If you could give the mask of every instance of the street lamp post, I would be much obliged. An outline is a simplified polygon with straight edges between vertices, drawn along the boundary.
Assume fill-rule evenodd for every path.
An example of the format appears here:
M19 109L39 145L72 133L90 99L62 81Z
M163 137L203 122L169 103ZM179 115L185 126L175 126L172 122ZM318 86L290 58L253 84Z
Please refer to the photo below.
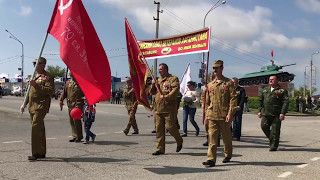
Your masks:
M23 85L24 69L24 46L22 42L10 32L8 30L4 30L7 32L12 36L8 37L11 38L19 42L22 46L22 54L21 59L22 57L21 64L21 95L23 95Z
M305 97L306 93L306 68L310 66L305 66L304 77L304 86L303 97Z
M218 0L209 10L205 15L203 22L203 27L204 29L206 25L205 24L207 15L213 10L221 5L226 3L226 0ZM201 68L204 73L202 74L205 74L205 69L202 67L206 67L204 65L205 57L204 59L205 53L202 53L202 61ZM202 77L201 80L204 81L204 77ZM210 41L209 42L210 44Z
M319 51L312 53L311 56L310 71L310 97L312 97L312 71L313 59L313 55L318 54L319 54Z

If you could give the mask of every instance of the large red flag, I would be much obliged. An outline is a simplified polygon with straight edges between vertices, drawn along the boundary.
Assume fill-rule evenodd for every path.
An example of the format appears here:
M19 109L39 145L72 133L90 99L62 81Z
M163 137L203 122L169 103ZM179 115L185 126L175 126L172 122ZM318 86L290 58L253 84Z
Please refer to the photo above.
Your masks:
M142 60L140 56L142 55L138 44L129 24L126 18L125 20L126 39L127 41L128 61L129 65L130 73L132 80L134 90L138 101L144 106L149 109L151 109L149 104L147 91L148 87L146 83L147 74L147 70L146 66Z
M60 44L60 56L74 76L82 90L88 100L89 104L93 104L101 101L110 99L111 91L111 72L107 56L90 19L83 5L81 0L69 0L65 4L63 0L57 0L47 32L56 38Z

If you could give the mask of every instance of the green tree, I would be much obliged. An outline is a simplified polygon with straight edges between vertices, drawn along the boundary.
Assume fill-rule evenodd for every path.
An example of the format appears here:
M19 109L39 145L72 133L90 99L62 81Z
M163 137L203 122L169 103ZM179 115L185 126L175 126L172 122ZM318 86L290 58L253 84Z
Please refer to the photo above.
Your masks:
M64 77L66 72L66 69L59 66L53 66L49 65L48 67L47 65L47 71L50 76L54 78L60 77Z
M303 96L304 88L305 87L301 86L298 88L300 89L294 90L294 95L295 97L299 96ZM317 88L316 87L312 87L312 93L315 94L313 93L317 92ZM310 89L309 91L306 87L305 94L306 92L305 96L306 95L310 94Z

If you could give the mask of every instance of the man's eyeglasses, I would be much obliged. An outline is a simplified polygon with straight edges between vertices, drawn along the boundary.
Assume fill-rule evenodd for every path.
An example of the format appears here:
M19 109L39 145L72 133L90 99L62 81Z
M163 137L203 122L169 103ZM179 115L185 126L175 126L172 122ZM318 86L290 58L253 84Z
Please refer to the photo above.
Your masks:
M34 61L33 65L35 66L36 64ZM39 63L39 65L41 64L45 64L43 63Z

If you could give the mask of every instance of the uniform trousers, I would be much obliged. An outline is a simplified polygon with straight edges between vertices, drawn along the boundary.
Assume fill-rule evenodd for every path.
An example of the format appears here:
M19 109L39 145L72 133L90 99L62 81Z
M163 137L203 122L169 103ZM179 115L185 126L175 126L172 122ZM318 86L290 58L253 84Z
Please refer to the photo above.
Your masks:
M281 125L281 121L279 118L280 115L276 116L262 116L261 121L261 127L264 133L269 140L269 144L270 148L278 148L279 144L280 134Z
M233 137L238 138L242 137L241 136L242 124L242 117L243 113L240 109L240 111L237 111L234 116L234 118L232 132Z
M82 124L81 120L79 119L73 119L70 114L71 110L70 108L69 111L69 119L72 131L72 134L73 138L76 138L80 140L83 139Z
M230 158L232 157L232 135L230 130L231 126L231 122L226 122L223 120L209 120L209 128L208 132L209 136L209 143L208 152L207 157L208 155L208 160L210 160L214 162L216 162L217 151L218 141L218 137L221 132L224 144L224 156Z
M37 111L33 112L30 112L31 122L31 137L32 151L32 155L34 156L41 155L45 155L46 153L46 137L45 132L44 119L46 115L46 112L42 111Z
M136 121L135 115L136 113L136 107L134 110L130 109L129 111L128 109L129 121L125 130L126 132L130 132L129 131L131 127L132 126L135 132L138 132L139 131L138 128Z
M158 145L157 146L157 151L164 153L165 153L165 129L167 129L170 134L174 137L178 145L182 145L183 141L176 124L177 123L176 118L176 114L175 112L172 112L168 113L159 113L161 114L155 113L156 125L156 137Z

